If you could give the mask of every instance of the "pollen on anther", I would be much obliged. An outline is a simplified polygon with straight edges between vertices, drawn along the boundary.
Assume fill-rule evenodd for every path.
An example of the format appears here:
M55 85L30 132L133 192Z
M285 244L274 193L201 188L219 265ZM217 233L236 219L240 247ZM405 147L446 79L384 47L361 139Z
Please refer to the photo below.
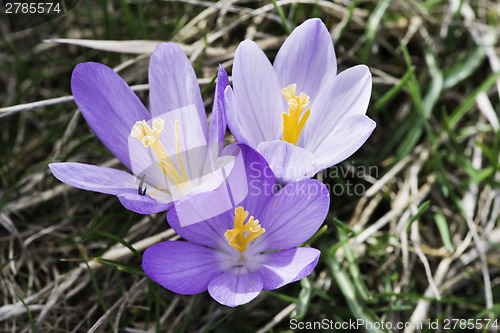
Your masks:
M154 136L150 135L147 135L143 137L142 142L144 146L144 147L148 147L154 144L155 140Z
M163 130L164 126L164 120L161 118L157 118L153 121L152 126L153 124L153 131L159 133Z
M136 138L140 140L142 140L142 139L145 135L143 128L144 126L144 121L137 121L132 128L131 132L131 136Z
M244 210L244 207L238 206L235 210L234 225L234 229L228 229L224 235L230 245L242 253L247 250L247 245L252 242L257 238L263 233L265 232L265 229L261 227L258 220L254 220L254 216L250 216L248 222L244 224L245 221L249 214L249 212Z
M289 108L288 113L282 112L283 120L283 133L282 140L290 143L296 145L302 130L310 114L310 109L306 109L309 103L309 96L302 91L298 96L295 95L296 89L296 84L292 84L281 90L286 100Z

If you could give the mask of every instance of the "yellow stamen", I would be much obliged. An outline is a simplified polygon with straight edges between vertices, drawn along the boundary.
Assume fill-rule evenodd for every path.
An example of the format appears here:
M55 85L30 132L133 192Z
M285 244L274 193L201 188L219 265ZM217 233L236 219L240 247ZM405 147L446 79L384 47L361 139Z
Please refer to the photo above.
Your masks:
M235 208L234 229L228 229L224 235L231 246L242 252L246 251L248 243L253 241L263 233L265 232L265 229L261 227L258 220L254 220L254 216L251 216L247 223L243 224L250 212L244 210L244 208L240 206Z
M301 91L299 96L295 96L296 88L296 84L292 84L283 89L282 88L282 93L287 100L289 109L289 113L283 113L283 141L285 141L296 145L302 130L310 114L310 109L307 109L303 115L303 113L309 103L309 96Z
M184 168L181 156L179 138L179 134L178 121L176 121L176 145L177 157L179 161L181 172L179 172L170 158L160 141L160 134L164 127L164 119L158 118L152 121L153 129L143 120L136 122L131 131L131 136L136 138L143 143L144 147L149 147L155 154L159 160L158 165L169 179L170 178L176 186L187 182L188 178Z

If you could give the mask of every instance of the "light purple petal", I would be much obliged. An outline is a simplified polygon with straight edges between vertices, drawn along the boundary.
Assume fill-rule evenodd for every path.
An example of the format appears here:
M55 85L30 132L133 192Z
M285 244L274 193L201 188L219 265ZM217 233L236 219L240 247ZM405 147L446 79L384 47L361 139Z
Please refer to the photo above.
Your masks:
M227 272L217 276L208 283L208 293L218 302L224 305L232 307L244 304L249 302L259 295L263 288L263 283L261 275L257 272L246 274L240 274L232 272Z
M127 168L131 169L128 148L128 137L135 122L149 119L150 115L142 103L122 78L107 66L97 63L88 62L76 65L71 80L71 88L77 105L91 128L102 142Z
M196 294L207 290L209 282L221 272L219 266L216 251L191 243L179 241L166 241L154 245L150 247L144 252L142 265L143 269L147 276L157 283L174 292L182 294Z
M314 175L316 170L315 161L315 157L307 150L284 141L278 140L273 141L263 142L256 148L264 157L269 164L275 175L277 181L282 184L287 184L296 181L310 178Z
M283 88L293 83L297 84L297 95L304 92L313 98L317 95L324 81L328 76L336 74L336 59L332 39L330 34L321 20L316 18L307 20L293 31L280 48L274 63L274 68Z
M233 136L238 142L246 144L256 148L258 144L255 140L249 141L252 136L247 133L247 128L240 122L239 115L244 112L241 108L239 104L235 101L233 89L229 86L227 86L224 93L225 99L225 112L226 116L227 124ZM251 145L256 144L255 147Z
M265 208L267 203L274 194L274 187L275 183L273 174L263 157L249 146L242 144L237 144L226 147L225 154L233 154L232 150L236 150L240 149L245 163L245 173L246 177L242 177L239 173L230 173L228 178L236 178L234 181L245 182L248 193L245 199L241 202L234 202L235 206L241 206L257 219ZM227 247L227 241L223 234L229 229L234 228L234 208L229 209L227 212L201 222L191 225L181 226L181 219L190 220L189 212L184 210L181 217L175 206L167 215L167 220L170 226L182 237L190 242L214 248L222 249ZM193 220L197 220L200 214L205 213L193 209L191 212ZM208 201L199 205L204 206L212 202ZM233 179L229 179L229 184L233 183ZM215 191L224 191L223 187Z
M367 66L359 65L348 69L336 76L330 77L319 94L310 104L310 115L299 138L298 144L311 152L315 151L318 146L324 142L326 137L340 124L342 118L357 114L366 114L371 92L371 75Z
M238 141L245 142L255 148L259 142L279 139L282 133L282 112L286 111L285 100L281 93L282 88L271 64L263 52L253 41L245 40L237 48L235 55L232 73L234 94L234 104L228 103L227 116L228 125ZM239 133L237 128L245 125L245 137L237 137ZM233 109L233 105L237 105L237 109Z
M134 193L123 193L118 195L118 198L124 207L130 210L140 214L152 214L161 212L169 210L173 206L173 202L160 202L154 199L148 194L144 195L139 195L137 191Z
M179 46L174 43L162 43L156 48L151 57L149 68L150 100L150 105L152 117L155 117L167 112L194 104L196 107L205 137L207 137L207 129L206 114L196 75L192 66L185 54Z
M242 180L247 182L248 194L246 198L240 203L237 202L234 204L242 206L253 216L260 216L261 212L264 208L265 203L273 196L277 189L274 174L263 156L252 148L244 144L236 144L241 150L245 163L246 179ZM234 148L234 146L232 145L227 147Z
M181 226L181 219L189 219L189 217L184 211L180 218L175 205L167 214L167 220L171 228L181 237L192 243L218 249L222 249L226 248L227 241L224 236L224 234L228 229L233 228L234 213L231 210L217 216L217 217L205 220L205 221L185 226ZM192 219L198 219L198 213L194 210Z
M342 119L341 122L336 127L313 152L316 160L317 172L343 161L357 151L366 141L376 127L376 123L365 115L358 114Z
M225 90L229 85L229 80L226 72L224 68L220 65L218 72L217 81L215 89L215 93L214 100L211 117L210 118L209 143L217 143L219 153L222 152L224 145L224 138L226 130L227 125L225 113L225 101L224 94Z
M249 192L248 185L246 181L246 172L248 157L246 161L244 155L240 149L236 156L224 156L218 159L215 163L220 163L223 167L214 171L212 170L201 178L201 184L196 187L187 195L175 202L175 207L180 226L184 227L192 224L201 222L212 218L232 209L246 198ZM227 161L220 161L223 159Z
M185 168L188 178L198 177L203 166L202 162L207 155L203 153L207 150L206 123L206 119L200 123L198 114L194 105L190 105L179 109L173 110L160 116L164 121L164 127L160 135L160 140L168 156L177 164L178 158L177 150L178 144L181 154L181 158Z
M297 281L310 274L316 265L320 255L320 251L313 248L302 247L276 252L266 253L266 261L259 270L263 278L265 290L272 290L283 286L292 282Z
M267 204L259 219L261 225L266 231L258 238L253 242L255 247L262 251L293 248L308 240L317 231L324 221L328 212L330 201L328 190L326 186L317 180L303 180L286 186L279 191Z
M53 175L59 180L67 184L81 189L115 195L127 192L137 192L138 185L134 176L124 171L115 169L86 164L71 162L66 162L62 163L53 163L48 165Z

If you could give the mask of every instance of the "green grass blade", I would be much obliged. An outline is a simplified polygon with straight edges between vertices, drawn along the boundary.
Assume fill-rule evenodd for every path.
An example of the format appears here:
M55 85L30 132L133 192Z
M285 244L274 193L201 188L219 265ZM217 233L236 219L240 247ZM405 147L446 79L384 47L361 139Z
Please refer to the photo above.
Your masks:
M19 300L21 301L27 312L29 322L31 331L32 333L36 333L37 331L34 319L30 309L29 308L29 307L25 302L21 295L16 291L16 294Z
M335 256L334 254L327 257L326 262L341 291L342 292L353 315L357 319L363 320L365 324L365 329L371 333L387 333L387 330L378 329L376 324L381 322L381 319L360 300L356 292L356 289L351 281L349 276Z
M309 277L305 277L300 281L302 289L299 294L297 304L296 310L296 314L295 318L300 322L306 315L312 298L313 292L313 285Z
M385 12L389 6L391 0L383 0L379 1L377 5L369 19L367 23L365 34L365 44L362 55L362 60L364 63L368 63L370 59L370 56L377 32L380 26L381 21Z

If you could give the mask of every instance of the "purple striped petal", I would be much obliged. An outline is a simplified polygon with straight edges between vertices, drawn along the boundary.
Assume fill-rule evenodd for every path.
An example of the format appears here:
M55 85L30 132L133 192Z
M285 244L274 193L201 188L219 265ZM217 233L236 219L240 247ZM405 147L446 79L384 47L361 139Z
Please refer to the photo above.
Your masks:
M139 195L137 191L134 193L123 193L117 196L124 207L130 210L140 214L152 214L161 212L169 210L173 206L173 202L160 202L154 199L148 194L144 195Z
M214 100L211 117L210 118L209 139L209 143L217 143L218 153L222 152L224 145L224 139L227 125L225 113L225 101L224 94L225 90L229 85L229 80L226 72L224 68L220 66L218 71L217 82L216 84Z
M210 281L221 273L216 255L216 251L191 243L179 241L166 241L154 245L150 247L144 252L142 266L145 274L157 283L170 290L177 293L190 295L206 291Z
M107 66L97 63L88 62L76 65L71 80L71 88L77 105L91 128L103 143L127 168L131 169L128 147L128 137L132 128L136 121L148 120L150 115L142 103L122 78Z
M197 110L205 138L207 138L207 127L206 114L196 75L192 66L185 54L179 46L173 43L162 43L156 48L151 57L149 68L150 100L152 118L158 116L167 112L194 104Z
M266 253L266 261L259 270L264 282L264 290L272 290L283 286L287 284L301 279L311 274L318 261L320 254L319 250L312 248L302 247L276 252Z
M284 141L278 140L260 143L257 149L264 157L269 164L275 175L277 181L281 184L287 184L296 181L310 178L314 175L316 170L315 161L315 157L307 150Z
M311 100L310 109L310 115L301 134L299 141L303 147L312 152L316 150L318 146L325 142L326 137L330 135L340 124L343 118L357 114L366 114L371 92L371 75L367 66L359 65L348 69L336 76L330 78L325 84L323 88L315 99Z
M249 302L259 295L263 288L263 280L260 274L257 272L245 274L244 273L227 272L217 276L208 283L208 293L218 302L224 305L232 307L244 304Z
M74 187L86 190L115 195L125 193L130 193L137 192L138 185L136 177L124 171L115 169L86 164L71 162L66 162L62 163L53 163L48 165L52 173L58 180Z
M243 154L239 153L234 158L232 162L228 162L225 166L206 175L202 179L202 183L191 191L187 196L175 202L175 209L179 224L183 227L210 219L232 209L236 205L245 200L249 192L246 180L246 166ZM228 156L219 158L219 161L228 157Z
M282 133L282 112L286 111L285 99L281 94L281 86L270 62L263 52L253 41L246 40L238 46L235 54L233 72L234 103L228 103L227 114L228 125L238 141L247 143L255 148L259 142L279 139ZM242 125L245 125L245 137L238 137L239 133L232 130Z
M185 209L180 213L176 206L167 213L167 220L169 224L180 236L189 241L198 244L220 249L227 247L227 241L224 236L225 231L234 227L234 209L232 206L229 210L222 214L192 225L188 225L190 219L198 221L205 213L202 208L214 203L207 197L205 202L200 202L198 198L196 200L199 204L198 208L189 210ZM228 183L231 184L238 181L245 184L247 191L247 195L242 202L235 201L234 206L242 206L252 215L257 218L260 216L267 203L274 193L274 187L275 183L273 174L262 156L254 150L248 146L243 144L236 144L226 147L224 153L233 154L230 150L240 149L243 159L245 167L245 174L243 177L239 172L235 173L231 172L228 177ZM224 187L215 190L218 191L225 191ZM185 204L187 205L190 199L188 197ZM192 215L190 218L189 211ZM181 221L186 220L188 223ZM224 182L221 186L225 186Z
M326 186L317 180L303 180L286 186L276 193L276 195L267 204L259 219L261 226L265 229L265 233L254 241L254 246L263 251L292 248L300 245L314 235L324 221L327 215L330 202L328 190Z
M366 141L376 127L376 123L365 115L358 114L342 119L341 121L314 151L313 153L315 157L316 161L317 172L343 161L357 151Z
M284 88L290 84L297 83L297 95L302 91L312 97L316 96L320 89L323 82L328 76L336 74L336 59L332 39L330 34L324 24L320 19L315 18L306 21L295 29L286 40L281 47L273 64L281 84L281 88Z

